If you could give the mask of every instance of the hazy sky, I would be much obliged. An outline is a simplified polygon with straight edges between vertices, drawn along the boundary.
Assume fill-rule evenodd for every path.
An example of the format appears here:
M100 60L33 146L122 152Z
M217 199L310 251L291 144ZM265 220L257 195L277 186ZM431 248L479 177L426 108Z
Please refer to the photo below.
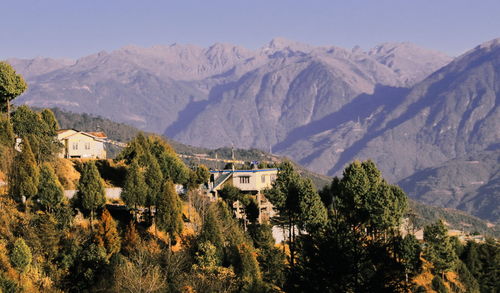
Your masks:
M334 45L351 48L357 45L367 49L381 42L409 41L425 47L441 50L452 55L457 55L483 42L500 36L500 0L323 0L198 0L163 1L143 0L40 0L36 1L10 0L0 0L1 13L0 20L0 59L11 57L29 58L39 56L76 58L104 50L110 51L126 45L152 46L158 44L187 43L207 46L216 42L224 42L242 45L249 48L259 48L277 36L317 45Z

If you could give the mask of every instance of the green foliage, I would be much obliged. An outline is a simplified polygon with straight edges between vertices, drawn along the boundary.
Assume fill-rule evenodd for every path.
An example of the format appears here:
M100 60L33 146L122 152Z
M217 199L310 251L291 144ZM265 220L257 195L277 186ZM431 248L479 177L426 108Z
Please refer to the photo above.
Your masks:
M273 284L281 288L285 281L285 255L281 249L275 247L275 239L273 238L271 225L260 225L256 224L249 227L249 232L252 238L254 246L257 250L257 259L263 276L263 280L269 284Z
M5 104L5 107L9 113L9 105L10 101L14 99L21 94L27 89L27 85L22 76L15 71L11 65L4 61L0 61L0 103Z
M479 287L479 285L477 281L468 269L466 265L461 261L458 261L458 263L456 269L457 273L459 276L460 282L467 288L467 292L475 293L480 292Z
M57 122L53 114L50 110L46 109L39 113L35 112L26 105L22 105L17 108L12 117L13 127L15 134L23 139L29 137L35 155L38 162L53 160L59 152L62 146L56 137L58 128Z
M433 278L432 283L432 289L439 293L448 293L449 291L445 285L442 278L438 275L437 275Z
M0 115L0 145L6 146L10 146L10 147L14 145L14 131L12 125L8 119Z
M13 267L17 269L21 273L26 271L30 265L32 261L32 257L31 250L22 238L18 238L14 243L9 256L10 257L10 261Z
M44 164L41 168L40 173L40 177L37 196L38 204L41 206L42 210L52 212L56 209L62 204L64 197L64 192L63 188L58 179L52 167L48 164Z
M425 227L424 232L424 240L426 243L426 247L425 256L429 261L433 263L436 273L443 273L448 271L452 271L455 267L457 260L457 256L453 247L450 237L447 235L448 231L443 222L444 221L439 220L436 224L430 225Z
M399 227L403 216L406 212L407 206L407 198L403 191L398 187L387 183L381 176L380 172L372 161L367 161L363 162L355 161L344 170L343 177L340 182L341 193L331 195L334 200L334 208L338 213L344 217L347 222L366 230L374 240L388 237L388 232L393 235Z
M321 200L329 209L329 218L327 224L315 229L310 229L310 233L301 237L300 245L301 251L298 266L293 272L293 278L289 285L293 288L299 288L313 292L366 292L399 291L410 286L409 281L405 282L405 276L417 274L420 268L420 252L418 242L411 236L402 239L399 234L399 227L406 210L406 197L400 189L387 183L382 177L380 172L371 161L360 162L355 161L344 169L343 179L334 179L331 184L321 191Z
M469 272L472 274L479 284L481 292L495 292L496 289L500 288L500 246L497 240L489 238L483 243L476 243L471 241L467 243L461 256L462 261L464 262Z
M9 279L2 274L0 272L0 292L5 293L13 293L22 291L20 289L14 281Z
M148 156L151 155L155 158L159 165L164 179L171 179L174 183L181 184L186 184L189 176L189 169L184 164L181 159L179 159L173 148L163 139L157 136L146 137L143 133L139 133L133 140L129 142L126 148L117 156L116 160L123 160L130 165L135 158L140 166L146 167L148 162Z
M295 242L296 234L296 228L305 230L310 232L324 224L326 222L327 214L325 206L323 205L320 197L314 188L311 180L302 178L295 171L293 165L289 162L285 162L280 165L276 180L273 184L271 189L266 192L266 196L277 209L281 220L288 225L288 230L290 245L290 263L293 268L296 251L296 246Z
M84 215L90 215L91 222L93 220L95 212L99 209L103 207L106 201L105 196L104 184L95 164L93 161L88 161L83 164L83 168L81 174L80 180L78 184L78 191L75 196L73 202L74 206L78 208Z
M158 228L162 231L166 232L169 236L169 243L173 240L176 235L180 235L182 231L183 226L182 213L182 203L180 199L175 190L174 185L172 181L168 180L165 184L163 188L163 193L158 200L156 206L156 223Z
M422 250L420 244L416 238L413 234L409 234L402 238L398 239L395 242L396 247L395 252L401 263L404 269L405 274L407 274L411 277L418 275L421 271L422 267L422 262L420 257Z
M148 188L145 182L144 174L136 160L134 160L131 164L128 170L123 188L121 195L122 200L130 207L135 208L139 206L143 206L146 202L146 197L148 190Z
M221 198L227 202L229 206L233 206L231 205L236 201L241 199L241 190L238 188L232 185L225 185L218 193Z
M145 201L145 205L149 207L156 205L157 199L161 196L162 192L163 184L163 175L161 171L160 167L156 159L150 155L148 157L148 161L145 174L145 183L147 187L147 191Z
M34 154L31 149L30 141L25 138L22 145L22 151L15 156L13 165L13 169L10 175L10 193L13 199L19 202L30 199L33 196L35 196L38 190L39 178L39 169L36 163Z
M105 269L109 264L107 253L105 248L97 244L88 241L83 243L81 247L77 250L75 259L71 267L69 268L70 274L68 275L69 291L76 292L92 292L102 278L105 278Z

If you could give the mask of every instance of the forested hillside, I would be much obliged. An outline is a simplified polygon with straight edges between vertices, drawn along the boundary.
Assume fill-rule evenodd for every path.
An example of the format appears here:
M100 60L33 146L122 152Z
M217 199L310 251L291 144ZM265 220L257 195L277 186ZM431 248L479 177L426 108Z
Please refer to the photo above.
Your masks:
M400 182L403 189L409 192L409 196L421 201L421 204L410 200L412 211L418 215L417 220L418 226L421 227L442 218L449 224L451 228L472 232L478 232L490 235L499 235L498 226L489 227L485 221L471 216L465 213L451 209L444 209L430 206L426 204L439 205L435 201L440 199L440 197L431 197L434 201L426 201L425 198L418 197L413 190L413 186L419 186L423 188L422 183L406 183L410 179ZM79 114L56 109L52 109L62 128L74 128L82 130L91 131L99 129L105 132L111 139L119 141L126 142L140 132L137 128L120 123L114 122L104 118L86 114ZM189 146L172 140L167 140L177 153L193 156L198 155L191 158L183 158L184 162L189 165L203 164L210 168L223 168L226 163L207 160L205 156L209 158L216 158L230 160L232 156L232 148L209 149ZM282 162L284 158L276 155L272 155L263 151L254 149L249 150L239 149L234 149L235 159L249 162L256 161L271 164ZM325 176L312 172L296 163L295 166L300 174L313 180L316 188L321 189L331 181L330 177ZM109 144L110 157L113 158L122 150ZM446 182L445 176L438 176L433 179L442 182ZM449 204L455 204L450 208L455 208L458 206L451 200ZM489 160L480 160L486 163L493 161ZM461 178L454 176L454 180ZM417 193L422 195L427 193ZM489 179L484 178L485 182ZM473 175L469 172L469 176Z
M490 292L498 283L498 275L490 273L491 268L498 266L499 244L492 238L481 244L470 242L465 246L447 234L447 227L441 221L425 226L423 244L401 227L408 214L408 199L401 189L386 182L372 161L354 162L345 169L342 179L336 178L318 193L309 179L301 176L289 162L280 164L277 180L265 194L278 210L278 216L272 222L288 234L284 243L276 245L269 225L257 222L251 200L243 201L248 218L239 221L230 207L245 196L236 189L237 194L212 202L206 196L202 188L210 175L204 166L187 167L166 142L157 136L137 135L116 158L125 169L121 201L111 203L104 197L104 183L94 161L88 160L79 165L78 193L70 200L64 197L61 184L53 169L56 161L57 146L52 135L58 128L54 115L47 109L38 114L26 107L18 107L12 117L14 132L23 137L20 151L2 153L2 160L9 162L9 187L0 194L1 211L0 216L0 288L6 292L62 291L67 292L97 291L118 292L336 292L426 291L448 288L453 292ZM2 144L2 152L13 147L13 132L7 131L11 122L2 118L2 133L9 134ZM178 196L173 184L184 184L188 190L186 195ZM47 129L47 134L40 133L40 129Z

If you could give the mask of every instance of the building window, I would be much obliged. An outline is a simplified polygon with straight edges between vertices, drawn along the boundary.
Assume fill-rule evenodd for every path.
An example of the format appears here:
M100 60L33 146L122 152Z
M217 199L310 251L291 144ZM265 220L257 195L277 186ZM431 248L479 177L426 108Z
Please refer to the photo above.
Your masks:
M250 177L248 176L240 176L240 184L249 184L250 182Z
M261 177L261 182L264 183L266 182L266 177L267 176L263 175Z
M85 150L90 150L91 146L90 142L86 142L85 145Z
M74 150L78 150L78 142L73 142L72 145L72 149Z
M276 175L272 174L271 176L270 174L270 181L273 182L276 180Z

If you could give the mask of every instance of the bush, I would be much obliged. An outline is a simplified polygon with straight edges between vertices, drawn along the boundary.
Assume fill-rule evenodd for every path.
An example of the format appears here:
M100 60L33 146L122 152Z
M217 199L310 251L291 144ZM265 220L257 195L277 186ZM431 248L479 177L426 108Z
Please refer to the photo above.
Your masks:
M432 283L432 289L439 293L447 293L449 292L442 279L439 275L437 275L433 278Z

